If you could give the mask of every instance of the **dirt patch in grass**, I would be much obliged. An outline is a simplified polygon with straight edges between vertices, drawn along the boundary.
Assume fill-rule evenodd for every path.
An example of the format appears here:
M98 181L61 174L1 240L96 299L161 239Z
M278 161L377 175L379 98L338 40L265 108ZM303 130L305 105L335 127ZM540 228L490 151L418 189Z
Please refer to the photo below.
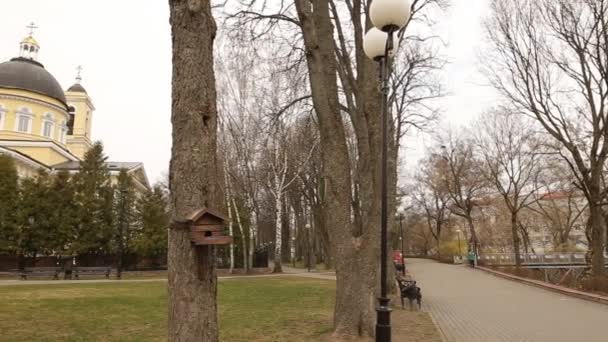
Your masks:
M393 331L393 341L424 342L443 342L437 328L428 313L416 311L412 312L405 310L395 308L391 316Z

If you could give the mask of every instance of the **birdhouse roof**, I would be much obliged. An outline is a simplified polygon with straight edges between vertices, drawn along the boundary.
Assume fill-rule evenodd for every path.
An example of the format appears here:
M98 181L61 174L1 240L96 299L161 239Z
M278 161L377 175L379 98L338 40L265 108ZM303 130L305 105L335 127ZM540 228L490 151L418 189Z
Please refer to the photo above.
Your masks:
M195 222L207 215L220 220L227 222L228 220L225 216L218 212L212 209L208 208L203 208L196 211L189 217L188 218L189 221Z

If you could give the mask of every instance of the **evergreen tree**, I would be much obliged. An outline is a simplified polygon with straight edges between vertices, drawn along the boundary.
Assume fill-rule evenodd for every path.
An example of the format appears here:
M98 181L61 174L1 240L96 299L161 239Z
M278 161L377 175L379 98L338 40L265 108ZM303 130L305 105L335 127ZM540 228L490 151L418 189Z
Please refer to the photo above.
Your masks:
M18 174L13 160L8 156L0 154L0 252L14 252L17 248L17 243L16 239L18 230L16 213L18 206L19 191Z
M119 174L115 190L114 213L116 250L118 259L117 272L117 278L120 279L124 263L124 255L130 252L130 246L132 233L131 233L135 217L134 213L135 201L135 191L132 179L125 169L122 169Z
M50 184L47 200L50 208L49 213L49 219L50 223L53 228L52 234L48 238L48 247L53 250L56 255L72 254L72 247L77 231L79 220L79 208L76 202L76 198L74 180L67 172L63 171L54 176Z
M113 237L113 191L108 170L105 162L107 158L104 154L102 142L96 142L93 146L85 155L79 173L74 176L76 195L76 202L79 208L78 216L79 222L75 230L75 238L71 249L76 253L109 253Z
M133 244L135 249L139 254L152 257L162 257L166 255L167 251L167 231L169 224L170 216L168 206L167 193L161 185L155 185L153 189L147 191L137 200L137 212L139 225L136 237Z
M21 195L18 202L18 209L16 212L19 229L16 236L18 241L18 255L35 257L39 254L49 255L53 252L52 247L49 241L53 239L54 229L49 219L52 209L49 202L50 178L45 172L41 171L37 176L30 178L24 178L21 183Z

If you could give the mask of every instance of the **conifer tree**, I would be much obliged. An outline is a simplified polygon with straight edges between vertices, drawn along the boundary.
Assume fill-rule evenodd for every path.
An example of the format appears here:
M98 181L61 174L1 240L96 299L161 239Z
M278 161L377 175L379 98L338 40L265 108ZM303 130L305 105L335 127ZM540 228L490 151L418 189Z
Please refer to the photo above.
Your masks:
M117 278L120 279L124 265L124 255L130 251L130 247L132 234L132 228L134 224L135 191L132 179L125 169L121 169L115 189L114 213L115 233L115 237L117 257Z
M41 170L37 176L30 178L24 178L21 182L21 195L18 202L17 221L19 229L16 236L18 243L18 255L35 257L39 254L47 255L53 253L48 240L52 240L53 228L49 219L51 213L51 209L49 203L49 185L50 177Z
M74 242L72 248L75 253L93 253L97 254L109 252L113 236L112 232L113 210L113 192L107 167L105 163L107 158L104 154L102 142L96 142L91 149L87 151L81 164L79 173L75 175L76 201L79 207L78 219L79 223L76 229Z
M155 185L153 189L146 191L137 201L138 228L137 235L134 241L134 247L137 252L142 255L152 257L161 257L166 256L167 250L167 229L169 224L170 214L168 208L168 201L166 192L161 185Z
M19 195L19 187L17 170L13 160L8 156L0 154L0 252L13 252L17 249L16 242L16 238L18 229L17 224L16 212Z
M79 221L79 208L75 200L76 199L74 179L68 172L63 171L56 174L51 181L47 199L50 208L49 213L49 217L50 223L53 228L52 234L48 240L49 248L53 250L56 255L60 255L71 254L76 234Z

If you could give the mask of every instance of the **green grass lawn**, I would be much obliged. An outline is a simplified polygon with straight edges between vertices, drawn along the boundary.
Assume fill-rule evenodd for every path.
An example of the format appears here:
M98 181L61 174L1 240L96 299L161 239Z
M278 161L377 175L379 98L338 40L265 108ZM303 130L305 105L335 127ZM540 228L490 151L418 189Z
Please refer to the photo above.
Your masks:
M167 294L165 282L144 283L77 284L0 286L0 341L166 341ZM219 301L220 335L222 341L317 341L320 334L330 332L335 284L331 281L297 278L274 278L261 278L226 279L219 282Z

